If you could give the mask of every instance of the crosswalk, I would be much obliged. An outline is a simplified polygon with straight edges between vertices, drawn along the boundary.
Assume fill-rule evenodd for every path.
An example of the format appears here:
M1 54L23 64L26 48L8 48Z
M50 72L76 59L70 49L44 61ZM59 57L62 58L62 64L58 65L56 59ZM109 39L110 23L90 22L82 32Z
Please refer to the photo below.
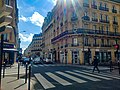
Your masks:
M42 86L44 89L48 89L57 87L58 84L64 86L74 85L72 84L75 83L75 82L79 84L84 83L91 82L89 81L95 82L99 82L105 80L107 80L120 79L120 76L116 75L112 75L108 73L104 72L98 73L94 72L96 73L92 73L91 71L85 70L72 70L68 71L60 71L50 72L46 72L43 74L38 73L34 74L35 77ZM57 84L57 85L54 83L52 82L56 82ZM51 78L52 80L52 81L50 80Z
M49 67L54 66L52 67L57 66L61 66L61 65L49 64L41 64L37 65L32 65L35 67Z

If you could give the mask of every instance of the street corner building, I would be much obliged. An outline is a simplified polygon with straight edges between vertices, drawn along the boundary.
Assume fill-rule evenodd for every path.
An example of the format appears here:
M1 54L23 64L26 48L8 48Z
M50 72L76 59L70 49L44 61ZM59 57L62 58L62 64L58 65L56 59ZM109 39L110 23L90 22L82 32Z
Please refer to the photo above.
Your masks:
M43 38L42 45L44 56L45 58L50 57L53 61L62 63L71 64L81 64L92 63L93 58L96 54L97 57L100 61L100 63L105 63L110 61L111 59L113 62L117 62L115 61L120 58L120 53L119 48L117 51L118 57L116 57L116 48L114 47L117 43L118 46L120 43L120 1L118 0L58 0L51 12L48 12L47 16L45 17L44 22L42 28Z
M2 59L3 62L5 59L9 62L7 63L14 63L16 60L17 55L18 51L17 53L18 50L17 50L19 46L18 31L18 25L17 27L18 19L18 11L17 4L16 0L0 0L0 47L1 45L1 39L2 39L1 37L3 36L3 52L0 51L3 54L1 54L3 58Z

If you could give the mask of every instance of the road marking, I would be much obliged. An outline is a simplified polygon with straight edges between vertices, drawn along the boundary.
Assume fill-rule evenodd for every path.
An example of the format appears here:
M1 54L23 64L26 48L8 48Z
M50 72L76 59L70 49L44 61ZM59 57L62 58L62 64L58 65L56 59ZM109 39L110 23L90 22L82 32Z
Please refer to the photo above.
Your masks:
M54 88L55 86L46 79L39 73L38 74L34 74L37 79L44 88L45 89Z
M56 81L64 86L68 85L72 85L72 83L70 83L67 81L57 76L56 75L49 72L46 73L46 74L53 79L56 80Z
M93 81L101 81L101 80L96 78L84 75L73 72L69 71L65 71L65 72L79 76L90 80Z
M107 77L118 79L120 79L120 77L109 75L106 73L102 74L104 73L98 73L100 74L96 73L95 74ZM82 71L87 72L89 72L90 74L91 71L82 70Z
M70 75L59 71L55 72L66 77L79 83L83 83L88 82L83 80Z
M81 73L91 76L92 76L103 79L108 80L113 80L110 78L104 77L92 74L80 71L76 70L73 71Z

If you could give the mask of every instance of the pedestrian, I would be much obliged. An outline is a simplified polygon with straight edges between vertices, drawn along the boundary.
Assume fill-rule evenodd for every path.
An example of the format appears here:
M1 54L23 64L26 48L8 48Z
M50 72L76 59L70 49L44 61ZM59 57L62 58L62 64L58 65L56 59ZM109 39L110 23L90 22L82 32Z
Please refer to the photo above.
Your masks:
M95 68L97 69L98 73L100 73L100 71L98 67L98 60L96 56L94 56L94 58L93 63L94 67L92 72L94 72Z
M110 62L110 72L112 72L113 65L112 64L112 59Z

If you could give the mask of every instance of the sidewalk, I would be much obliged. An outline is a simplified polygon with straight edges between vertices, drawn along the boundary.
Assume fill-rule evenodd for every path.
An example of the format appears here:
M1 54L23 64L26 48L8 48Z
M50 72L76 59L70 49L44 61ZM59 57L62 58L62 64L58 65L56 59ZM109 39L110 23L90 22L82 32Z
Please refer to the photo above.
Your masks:
M24 80L25 72L25 68L22 66L20 66L20 79L19 80L17 79L18 71L18 66L17 65L19 64L15 63L17 64L15 64L10 68L11 67L7 67L5 70L5 75L4 79L2 75L2 81L1 79L2 85L2 90L28 90L28 83L25 83L25 78ZM32 79L31 77L31 89L31 90L35 90L33 89L32 88L33 88L33 84L35 83Z

